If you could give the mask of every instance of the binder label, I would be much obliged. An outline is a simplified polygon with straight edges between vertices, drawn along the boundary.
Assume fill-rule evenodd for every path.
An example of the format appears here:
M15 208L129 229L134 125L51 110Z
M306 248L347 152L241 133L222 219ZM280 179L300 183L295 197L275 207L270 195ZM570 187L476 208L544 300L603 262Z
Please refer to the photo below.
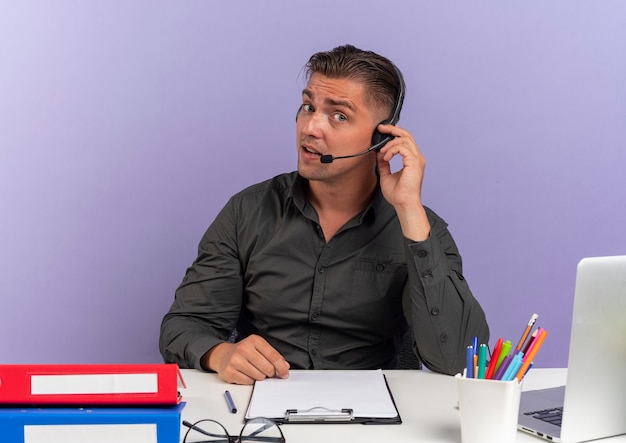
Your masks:
M156 373L150 373L148 374L90 374L60 375L33 375L31 378L31 395L87 394L117 394L140 393L158 393L158 377Z
M30 425L24 426L24 443L109 443L113 442L118 443L157 443L157 424L116 424L114 425Z

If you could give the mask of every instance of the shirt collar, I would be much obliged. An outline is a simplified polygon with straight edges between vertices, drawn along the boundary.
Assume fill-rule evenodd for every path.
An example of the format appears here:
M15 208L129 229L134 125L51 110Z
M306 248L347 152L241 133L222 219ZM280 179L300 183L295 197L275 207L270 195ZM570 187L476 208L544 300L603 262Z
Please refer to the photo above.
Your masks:
M295 172L294 179L291 186L288 196L286 200L286 205L293 203L300 211L304 211L304 210L307 205L306 193L307 194L308 181L299 175L299 173Z
M308 203L306 196L307 195L308 181L295 172L294 180L292 184L286 201L286 205L293 203L300 211L304 213ZM376 214L381 214L388 210L392 207L386 200L383 195L379 185L377 185L372 199L366 208L360 213L358 220L358 224L371 220L373 223Z

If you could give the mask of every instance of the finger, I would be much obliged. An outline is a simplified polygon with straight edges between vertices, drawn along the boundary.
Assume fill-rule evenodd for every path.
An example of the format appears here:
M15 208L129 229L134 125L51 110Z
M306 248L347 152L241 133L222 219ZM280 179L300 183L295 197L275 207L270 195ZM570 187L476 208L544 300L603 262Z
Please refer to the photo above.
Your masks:
M266 378L264 374L252 365L242 351L242 348L237 346L236 344L228 344L232 346L232 348L228 349L227 355L225 355L216 371L221 379L229 383L241 384L246 385L252 384L256 380L261 380Z
M389 142L380 150L383 154L383 159L386 161L390 161L394 156L399 155L403 156L403 162L406 166L406 161L412 162L414 161L420 163L423 161L423 156L417 144L410 138L395 138Z
M410 132L397 125L385 124L379 124L377 128L379 132L392 135L395 137L408 137L413 138Z
M236 348L230 357L229 365L230 369L239 371L256 380L277 376L284 378L288 377L289 365L281 354L275 349L264 339L257 335L252 335L236 344Z
M379 175L382 177L386 176L391 174L391 166L389 161L384 159L384 153L378 150L377 155L377 163Z
M396 138L387 143L385 147L381 149L381 153L383 154L383 158L386 162L390 162L396 155L401 155L403 158L409 156L411 153L411 149L406 146L406 142L401 139Z
M259 361L265 361L264 357L258 360L257 356L260 355L257 351L250 352L250 349L242 349L231 355L228 365L219 373L220 378L230 383L248 385L261 380L268 378L267 371L259 369Z
M257 380L244 372L232 368L222 373L218 374L220 378L228 383L236 384L241 385L252 385Z
M289 374L289 364L280 353L267 342L267 341L260 337L254 342L256 349L261 357L252 362L267 376L272 377L277 376L281 378L287 378Z
M289 374L290 364L281 356L279 360L272 361L273 364L275 369L275 376L280 378L285 379L289 377Z
M396 145L400 144L404 144L409 150L414 151L419 155L421 155L421 152L417 143L410 132L400 127L392 125L379 125L380 131L393 136L394 138L387 143L380 149L384 152L390 149L390 147Z

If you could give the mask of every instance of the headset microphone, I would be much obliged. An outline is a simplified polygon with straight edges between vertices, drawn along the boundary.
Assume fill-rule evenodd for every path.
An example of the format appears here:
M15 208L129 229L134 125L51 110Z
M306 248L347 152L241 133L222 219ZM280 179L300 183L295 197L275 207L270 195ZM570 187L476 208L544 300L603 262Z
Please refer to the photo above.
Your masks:
M388 142L394 138L392 135L379 133L378 129L375 129L372 139L372 146L361 152L355 154L335 157L329 154L320 156L321 163L328 164L338 159L352 158L364 155L370 152L379 150ZM399 119L401 109L403 104L405 93L405 84L403 76L400 70L394 64L393 66L398 76L399 84L398 93L396 99L393 112L390 118L379 123L380 124L390 124L395 125Z
M379 142L365 150L356 154L335 157L331 155L327 154L320 157L320 162L326 164L331 163L335 160L339 159L352 158L364 155L370 152L375 151L380 149L389 141L395 137L389 135Z

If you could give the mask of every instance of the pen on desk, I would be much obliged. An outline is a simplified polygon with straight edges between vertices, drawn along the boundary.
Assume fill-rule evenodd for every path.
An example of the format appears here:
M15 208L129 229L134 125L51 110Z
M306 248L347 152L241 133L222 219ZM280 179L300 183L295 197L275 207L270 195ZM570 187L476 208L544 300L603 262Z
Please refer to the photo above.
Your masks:
M232 414L233 413L237 413L237 409L235 404L229 391L227 389L225 392L225 397L229 408Z
M492 379L496 368L496 364L498 360L502 347L503 343L503 338L499 338L497 341L489 363L485 377L487 379Z
M528 336L532 328L538 317L538 314L534 313L533 313L520 339L516 348L518 352L522 350L522 347Z

